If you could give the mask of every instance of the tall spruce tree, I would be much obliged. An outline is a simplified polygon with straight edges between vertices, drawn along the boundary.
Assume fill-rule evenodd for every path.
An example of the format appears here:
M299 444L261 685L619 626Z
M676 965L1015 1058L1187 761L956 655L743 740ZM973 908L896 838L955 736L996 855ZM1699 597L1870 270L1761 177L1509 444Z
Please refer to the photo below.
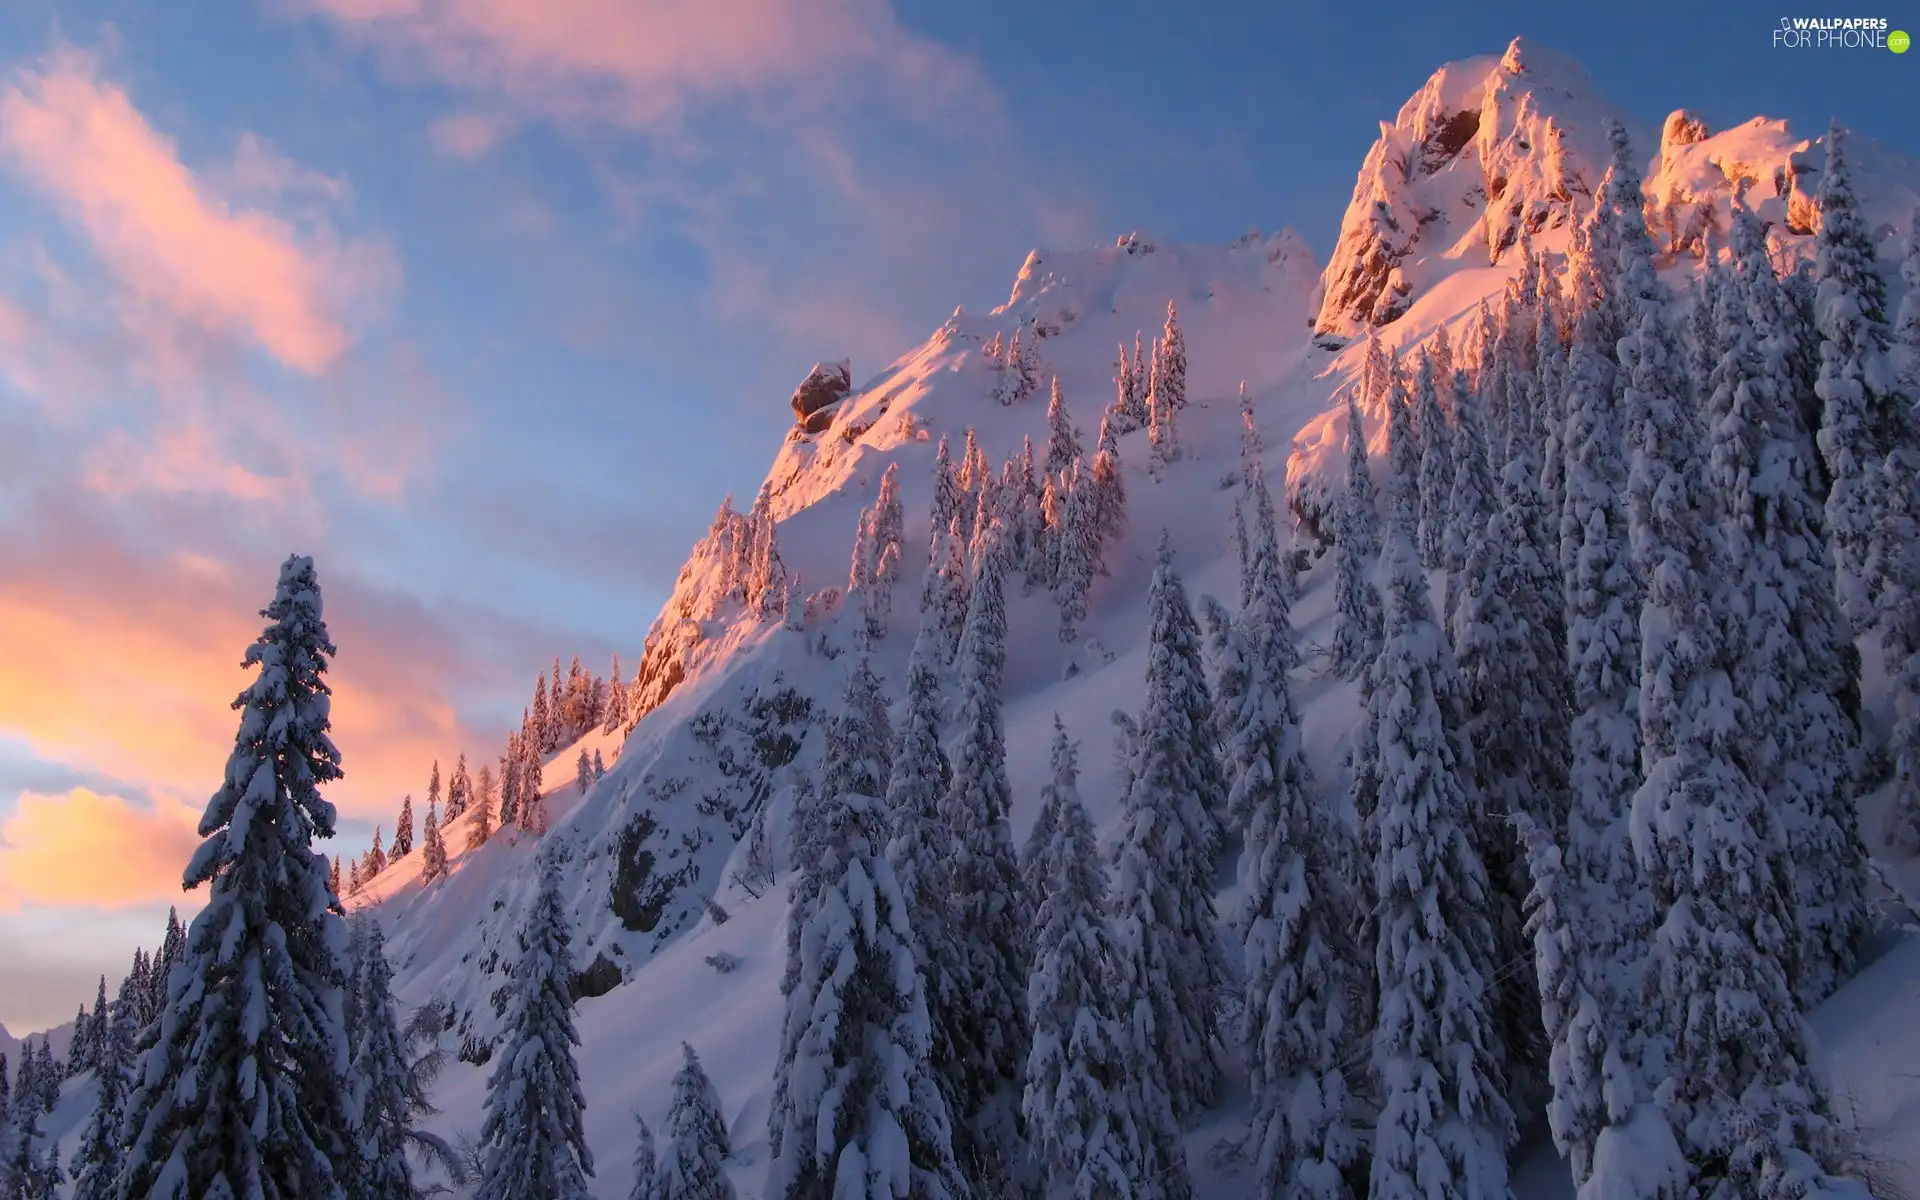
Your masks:
M1735 215L1730 246L1736 273L1715 294L1720 310L1711 323L1723 352L1711 375L1708 405L1711 470L1723 512L1727 559L1732 575L1727 605L1731 683L1748 708L1734 742L1752 780L1766 781L1770 800L1782 811L1794 850L1794 904L1801 941L1793 982L1801 1004L1810 1007L1826 997L1850 971L1867 919L1867 861L1854 802L1859 731L1844 709L1846 674L1839 649L1849 633L1835 599L1833 564L1824 534L1824 515L1813 493L1813 445L1792 395L1787 360L1786 299L1772 270L1759 222L1743 207Z
M397 821L389 857L390 862L406 857L413 849L414 821L410 793L404 797Z
M350 1117L357 1134L358 1165L356 1194L371 1200L412 1200L415 1186L407 1155L407 1130L412 1111L410 1101L411 1069L394 1010L391 969L385 955L383 933L376 919L368 917L366 931L353 1002L358 1008L350 1080Z
M932 1033L905 902L883 849L887 825L874 794L881 784L862 705L850 696L827 730L827 774L846 778L863 790L808 797L799 809L796 836L807 851L790 896L787 964L781 987L786 1004L769 1130L772 1160L765 1193L772 1200L832 1200L845 1195L907 1196L908 1200L947 1200L969 1194L954 1159L947 1107L930 1060Z
M581 1043L574 1024L570 926L560 898L559 861L551 851L540 856L538 889L525 916L501 1040L487 1084L486 1115L480 1139L484 1162L475 1192L476 1200L580 1200L587 1196L587 1178L593 1174L593 1161L581 1127L585 1102L573 1050Z
M1422 565L1430 569L1444 567L1448 515L1451 501L1453 455L1452 434L1440 397L1431 357L1424 351L1420 357L1416 379L1415 411L1421 450L1418 478L1419 510L1418 542Z
M904 902L909 925L916 934L915 954L923 972L948 959L944 954L929 954L928 948L947 936L946 883L950 837L942 821L940 805L951 778L951 766L940 740L943 703L939 672L939 649L929 625L924 623L909 661L905 703L890 775L885 786L885 807L891 826L886 852ZM943 987L938 976L929 976L926 987L930 995Z
M466 762L466 754L461 752L448 784L447 797L443 813L446 821L451 822L465 813L473 800L473 781ZM616 654L614 664L615 672L613 679L618 681L618 662ZM615 688L615 694L622 694L621 689Z
M1444 621L1451 627L1455 612L1466 585L1467 560L1475 537L1484 532L1497 504L1498 485L1493 472L1491 440L1485 421L1484 391L1468 384L1463 374L1456 377L1455 402L1455 424L1452 440L1454 457L1443 555L1448 581L1443 607Z
M486 843L491 838L494 828L495 794L496 788L491 766L483 764L474 792L474 814L468 825L466 851L470 853Z
M1372 721L1378 740L1379 799L1371 819L1378 936L1375 958L1380 1010L1373 1037L1373 1075L1382 1108L1376 1124L1370 1195L1377 1200L1440 1196L1505 1198L1508 1194L1507 1152L1516 1138L1514 1116L1499 1086L1493 987L1493 930L1487 915L1490 882L1473 832L1474 815L1446 719L1453 666L1447 658L1414 546L1405 536L1393 536L1386 547L1384 567L1389 584L1385 643L1373 670Z
M1131 1108L1134 1071L1124 1058L1106 975L1112 945L1105 920L1106 880L1090 820L1077 795L1076 745L1068 739L1056 714L1052 754L1054 774L1048 792L1043 842L1033 856L1038 860L1032 971L1025 998L1034 1039L1026 1065L1022 1112L1047 1191L1078 1200L1113 1200L1138 1195L1153 1185L1140 1145L1137 1117Z
M682 1042L684 1064L673 1080L673 1098L667 1120L665 1146L657 1164L657 1200L733 1200L736 1194L724 1165L732 1149L718 1094L691 1046Z
M1348 854L1343 822L1329 817L1313 790L1288 676L1297 656L1284 581L1269 520L1255 527L1252 588L1236 626L1248 680L1225 729L1229 755L1236 768L1231 808L1246 829L1241 871L1244 887L1235 925L1243 941L1244 985L1242 1036L1247 1049L1256 1178L1260 1194L1297 1200L1345 1200L1350 1194L1344 1173L1359 1157L1364 1141L1342 1069L1359 1033L1360 960L1349 933L1350 904L1340 870Z
M335 650L324 623L320 590L311 558L294 555L281 565L275 597L261 615L270 622L243 659L259 675L233 704L243 714L222 785L210 800L199 827L205 839L184 871L185 887L209 884L207 904L192 920L181 960L168 976L166 1005L132 1094L124 1127L128 1158L117 1189L121 1197L318 1200L343 1196L344 1180L333 1164L350 1162L353 1142L346 1124L345 928L334 911L326 858L311 848L312 838L333 835L336 813L319 788L341 777L340 756L329 736L330 692L324 674Z
M991 1143L977 1124L995 1093L1016 1083L1029 1051L1022 989L1028 959L1016 901L1023 889L1010 826L1011 791L1007 778L1001 691L1006 652L1006 615L1002 593L1004 564L1001 552L990 549L976 572L960 654L959 695L955 714L951 780L938 812L952 843L946 887L954 959L941 965L950 985L937 996L933 1014L941 1045L955 1052L940 1068L954 1121L957 1152L972 1170L992 1159Z
M1618 299L1628 327L1619 349L1633 457L1628 484L1630 535L1636 563L1643 580L1640 722L1646 779L1632 801L1633 847L1660 914L1651 956L1649 999L1659 1013L1675 1015L1675 1032L1659 1099L1676 1122L1696 1187L1741 1187L1739 1112L1803 1149L1825 1122L1825 1100L1811 1072L1788 978L1797 935L1784 839L1777 815L1736 759L1732 744L1745 706L1729 684L1727 646L1711 606L1726 600L1725 551L1697 413L1691 402L1668 295L1657 277L1625 134L1616 123L1610 127L1620 268Z
M422 862L420 877L423 884L429 884L446 877L449 872L447 854L437 812L430 802L426 818L423 835ZM475 826L480 822L476 817ZM486 840L482 836L481 845Z
M1349 392L1346 403L1348 454L1345 490L1337 504L1335 538L1336 562L1333 667L1344 678L1354 678L1371 659L1377 649L1380 624L1379 597L1368 576L1367 558L1377 549L1378 520L1373 483L1367 461L1363 427L1353 393Z
M634 1183L629 1193L629 1200L660 1200L657 1161L654 1135L644 1119L636 1111L634 1118L637 1130L634 1156L632 1164Z
M1228 976L1213 921L1212 878L1223 798L1208 793L1218 787L1219 767L1198 732L1211 723L1192 617L1164 534L1149 598L1149 650L1146 700L1118 844L1114 898L1117 1002L1125 1007L1138 1068L1164 1095L1179 1120L1211 1104L1219 1095L1221 1044L1215 1005Z

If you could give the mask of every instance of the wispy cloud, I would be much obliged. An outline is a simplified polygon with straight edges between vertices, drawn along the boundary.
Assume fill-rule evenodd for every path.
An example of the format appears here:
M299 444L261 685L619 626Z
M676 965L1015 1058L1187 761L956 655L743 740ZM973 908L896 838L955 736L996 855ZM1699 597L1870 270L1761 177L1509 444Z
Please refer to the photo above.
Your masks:
M297 222L263 204L292 195L311 197L318 182L338 200L338 186L301 170L255 138L245 138L227 175L231 199L183 164L173 141L152 126L123 89L102 77L94 54L62 47L16 73L0 91L0 155L84 233L124 290L123 299L137 313L215 335L242 334L288 369L311 375L325 371L347 351L353 337L344 315L350 306L393 287L398 267L379 244L340 238L325 219Z

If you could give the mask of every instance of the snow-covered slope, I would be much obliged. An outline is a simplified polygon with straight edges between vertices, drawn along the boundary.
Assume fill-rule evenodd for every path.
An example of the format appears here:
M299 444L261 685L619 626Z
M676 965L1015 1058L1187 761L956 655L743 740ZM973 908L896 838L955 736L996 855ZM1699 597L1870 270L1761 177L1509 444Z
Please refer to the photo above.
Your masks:
M767 475L783 558L813 592L844 583L857 520L889 464L899 464L909 547L925 546L934 447L973 428L996 466L1030 437L1043 444L1045 393L1008 407L992 399L999 370L982 351L995 336L1029 329L1088 445L1111 394L1116 346L1158 333L1171 300L1187 334L1191 407L1182 416L1183 457L1154 480L1145 474L1145 434L1122 439L1130 525L1093 588L1079 642L1063 646L1047 596L1010 596L1006 725L1017 834L1036 811L1054 712L1083 744L1083 793L1098 827L1110 831L1120 797L1107 750L1112 710L1137 708L1144 685L1144 600L1154 544L1167 529L1193 594L1231 592L1230 484L1240 436L1236 389L1248 384L1273 476L1302 496L1339 463L1329 398L1356 371L1362 346L1336 344L1373 324L1403 347L1448 324L1460 342L1471 313L1513 274L1519 230L1548 254L1564 249L1566 216L1598 182L1606 110L1569 59L1517 42L1504 55L1445 66L1384 131L1363 167L1339 247L1323 271L1295 234L1250 235L1228 246L1174 245L1134 234L1099 250L1031 255L1005 304L979 317L958 310L930 339L831 404L830 418L790 430ZM632 1110L659 1127L681 1039L694 1044L719 1086L738 1151L732 1163L744 1195L759 1195L778 1014L785 887L745 868L748 848L764 830L777 878L790 783L817 764L820 723L840 693L853 638L842 613L816 612L802 636L718 597L710 556L696 550L652 634L645 669L656 706L622 745L600 738L609 772L582 797L573 786L576 746L547 765L553 844L566 859L563 896L574 925L588 1119L603 1195L625 1193ZM452 877L423 889L414 857L388 869L359 900L385 923L403 1000L448 1008L465 1060L486 1057L519 922L534 888L532 839L507 833L467 855L465 817L447 829ZM1820 148L1765 120L1714 135L1674 121L1649 177L1658 228L1693 229L1696 214L1724 218L1733 180L1745 178L1787 252L1818 222L1810 202ZM1321 676L1315 647L1331 636L1331 579L1313 569L1295 611L1310 658L1297 687L1312 766L1334 796L1355 707L1351 686ZM1836 1063L1891 1121L1920 1111L1920 1087L1871 1071L1880 1052L1861 1041L1880 1019L1865 1015L1835 1028ZM1856 141L1862 195L1873 221L1904 224L1920 186L1914 166ZM912 636L922 556L909 552L890 634L876 648L873 665L897 697ZM1231 1098L1189 1144L1205 1197L1237 1196L1233 1162L1208 1153L1241 1119ZM442 1133L478 1130L486 1071L462 1063L444 1078ZM1865 1007L1920 973L1920 953L1904 945L1832 1005Z

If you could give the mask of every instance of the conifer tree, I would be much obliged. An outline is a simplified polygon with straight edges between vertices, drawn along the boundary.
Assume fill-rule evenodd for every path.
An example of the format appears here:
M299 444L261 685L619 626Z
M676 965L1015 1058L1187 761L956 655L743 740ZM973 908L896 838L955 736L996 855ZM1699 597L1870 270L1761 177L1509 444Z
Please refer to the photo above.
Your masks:
M1837 572L1840 604L1858 633L1871 626L1883 578L1875 568L1875 529L1890 498L1879 487L1881 462L1904 415L1889 353L1885 309L1885 286L1877 268L1872 237L1857 207L1846 151L1846 130L1834 121L1825 140L1826 162L1817 196L1822 221L1818 236L1816 319L1820 343L1820 368L1815 390L1824 405L1817 440L1831 479L1825 514Z
M330 690L324 676L334 649L324 625L320 591L311 558L295 555L283 562L274 599L262 614L270 623L245 655L259 675L233 704L243 715L224 779L201 820L205 840L185 870L184 886L209 885L208 903L193 919L179 965L170 972L157 1035L134 1085L124 1129L128 1147L120 1197L234 1196L316 1200L342 1196L344 1183L331 1164L348 1162L352 1144L344 1121L346 1057L343 1024L345 929L332 908L326 859L309 847L311 838L332 836L336 813L319 788L341 777L339 754L328 735ZM193 1090L176 1086L183 1077L197 1081Z
M942 1078L955 1124L956 1148L964 1161L990 1153L972 1123L985 1112L994 1093L1017 1081L1029 1049L1022 992L1028 958L1013 899L1021 894L1021 879L1010 826L1011 791L1006 777L1005 740L1000 693L1005 664L1006 630L1001 553L990 549L976 571L959 657L959 694L955 712L951 781L940 803L939 817L953 843L945 883L954 957L941 965L949 986L936 996L933 1012L940 1045L954 1052L942 1065Z
M1793 398L1785 358L1786 300L1773 273L1758 220L1744 207L1735 213L1731 250L1736 274L1719 286L1713 336L1723 351L1712 372L1707 407L1712 473L1722 507L1731 590L1727 600L1731 686L1748 707L1734 743L1752 779L1766 782L1770 801L1782 812L1794 851L1794 906L1802 945L1791 970L1797 997L1808 1008L1825 998L1850 971L1867 919L1867 864L1854 801L1858 730L1843 708L1847 678L1839 651L1849 632L1834 595L1832 561L1824 534L1824 516L1813 494L1813 445Z
M1108 572L1104 559L1105 548L1116 540L1126 527L1126 494L1118 446L1118 431L1109 419L1103 418L1092 467L1091 520L1095 569L1098 574L1105 576Z
M545 675L543 671L537 683L529 715L523 717L523 731L531 731L540 753L550 752L556 743L553 733L553 723L550 717L548 694Z
M634 1118L637 1127L636 1146L633 1162L634 1184L629 1194L629 1200L660 1200L657 1162L654 1137L645 1120L636 1112Z
M1066 411L1058 377L1054 376L1046 419L1049 433L1044 468L1047 476L1052 477L1071 471L1074 464L1084 458L1084 449Z
M1422 566L1432 569L1445 566L1445 544L1452 489L1453 446L1451 432L1441 403L1432 358L1422 352L1416 379L1415 414L1422 449L1418 475L1419 511L1418 541Z
M931 528L937 532L945 531L959 517L962 491L951 456L949 440L942 434L936 453L931 520Z
M448 785L446 804L443 811L445 820L450 822L465 813L473 801L473 782L467 765L465 753L461 752ZM618 680L616 655L614 680ZM617 688L613 690L616 696L623 693Z
M1235 768L1230 808L1246 832L1241 871L1243 890L1235 925L1244 942L1243 1041L1247 1049L1257 1187L1262 1195L1342 1200L1350 1194L1343 1177L1363 1147L1342 1070L1359 1026L1360 959L1349 932L1350 907L1340 869L1348 854L1339 820L1329 819L1313 790L1288 677L1297 657L1287 598L1270 517L1255 526L1251 589L1236 626L1247 682L1225 726L1228 751Z
M347 895L357 895L362 891L363 883L359 859L352 859L348 865L348 874Z
M538 889L525 918L501 1042L487 1086L486 1114L480 1140L485 1162L475 1193L476 1200L579 1200L587 1195L586 1179L593 1174L593 1161L581 1128L585 1102L573 1053L580 1041L574 1025L570 926L561 901L558 857L548 852L540 857Z
M397 821L389 861L398 860L410 853L413 845L414 822L410 794L404 797Z
M329 888L336 898L345 895L342 891L342 877L339 857L336 853L332 860L329 871Z
M1154 344L1150 381L1145 401L1147 426L1149 437L1149 473L1157 479L1161 469L1167 464L1181 457L1177 429L1177 416L1184 379L1176 387L1170 352L1163 338Z
M430 802L423 833L421 879L423 884L429 884L446 877L449 873L446 848L436 810ZM478 844L484 844L484 836L476 843L471 832L469 838L469 850Z
M519 746L519 735L509 733L507 751L501 760L499 777L501 797L498 823L500 828L515 827L519 822L519 814L521 785L519 765L521 761Z
M1496 507L1498 487L1493 472L1489 432L1484 421L1483 393L1468 384L1463 374L1455 378L1455 424L1452 436L1453 464L1443 556L1448 575L1448 586L1442 610L1446 624L1452 625L1455 610L1466 585L1467 559L1475 537L1484 530Z
M494 828L495 783L490 765L483 764L474 794L474 814L469 823L466 850L470 853L486 843L491 838Z
M614 651L612 655L602 732L610 734L623 727L628 717L628 691L624 684L618 653ZM770 601L775 613L784 603L785 582L783 566L778 588L768 589L780 593ZM762 615L768 615L767 602L763 600Z
M367 870L366 874L369 879L382 873L388 864L388 860L382 845L382 829L377 825L373 841L366 858Z
M1114 380L1116 388L1115 397L1103 413L1103 421L1112 420L1118 432L1131 432L1141 426L1134 411L1134 397L1137 386L1136 368L1127 345L1122 341L1118 346Z
M358 1008L350 1080L350 1116L357 1135L359 1194L382 1200L409 1200L414 1194L412 1173L406 1154L408 1121L412 1114L410 1064L405 1053L391 994L391 970L385 955L383 934L377 919L360 918L368 923L352 1001ZM435 813L435 803L429 800L429 814Z
M606 770L600 749L596 748L593 753L592 766L592 776L595 781L603 778Z
M673 1080L673 1098L666 1125L666 1142L657 1170L659 1200L733 1200L735 1193L724 1165L731 1152L730 1142L717 1091L690 1045L683 1043L684 1064Z
M565 695L562 685L559 659L556 654L549 682L549 701L548 710L549 724L541 744L541 753L553 753L572 735L565 729L564 708ZM732 514L736 527L737 535L738 514Z
M933 529L928 568L924 577L920 605L922 629L931 633L936 654L937 669L943 671L952 664L958 649L968 601L966 579L958 521Z
M843 1195L891 1196L922 1200L957 1200L969 1193L954 1159L947 1109L931 1061L930 1021L903 897L883 849L887 826L874 795L881 784L862 705L850 696L828 729L827 772L864 789L808 798L796 810L796 837L806 850L790 898L787 965L781 988L786 1004L769 1130L772 1160L765 1193L772 1200L832 1200ZM836 762L867 762L865 767L834 766Z
M1350 392L1347 399L1347 436L1350 449L1347 466L1347 487L1337 503L1335 537L1336 565L1335 590L1335 627L1332 660L1335 671L1344 678L1352 678L1364 668L1377 649L1380 624L1379 597L1367 575L1369 531L1377 538L1377 516L1372 511L1372 480L1366 464L1364 437L1357 407Z
M1057 544L1057 561L1053 592L1060 614L1059 637L1064 643L1077 640L1080 623L1087 617L1087 594L1091 585L1097 548L1094 543L1093 516L1093 480L1082 472L1077 459L1073 465L1062 526Z
M1380 1199L1434 1195L1435 1171L1451 1180L1442 1194L1464 1198L1508 1196L1506 1153L1515 1139L1514 1116L1500 1091L1492 997L1493 931L1487 917L1489 882L1472 827L1473 813L1446 720L1452 665L1447 659L1414 547L1405 536L1391 536L1384 565L1390 584L1385 642L1374 671L1372 724L1378 737L1379 801L1371 817L1379 932L1375 958L1380 1013L1373 1037L1373 1074L1382 1106L1376 1127L1370 1195Z
M1155 1184L1139 1142L1138 1119L1131 1106L1135 1074L1124 1057L1105 972L1113 953L1105 920L1106 880L1090 820L1077 795L1076 749L1055 715L1052 753L1053 779L1047 790L1045 840L1036 848L1033 969L1025 995L1033 1037L1026 1068L1022 1109L1038 1165L1050 1192L1081 1200L1138 1195Z
M1825 1121L1825 1099L1810 1070L1787 970L1798 942L1784 840L1777 815L1736 759L1731 744L1745 705L1729 685L1727 647L1709 606L1725 599L1724 553L1716 501L1706 469L1698 414L1689 401L1678 344L1638 203L1615 201L1621 268L1619 295L1628 324L1619 357L1633 450L1628 486L1630 541L1643 580L1640 716L1642 755L1648 773L1632 804L1633 850L1661 915L1648 968L1655 1011L1679 1016L1659 1100L1673 1117L1697 1185L1708 1191L1730 1177L1745 1140L1735 1141L1735 1106L1804 1150ZM1640 188L1623 131L1613 124L1613 184L1624 196L1637 197Z
M428 793L429 802L437 805L441 798L442 786L442 779L437 757L432 764ZM409 842L411 839L411 831L409 831Z
M75 1188L72 1200L114 1200L117 1183L123 1168L122 1120L129 1090L139 1065L135 1050L139 1031L134 979L130 976L123 980L96 1052L96 1095L94 1108L72 1162ZM0 1057L0 1076L4 1076L4 1059Z
M1161 1088L1179 1120L1211 1104L1219 1092L1221 1047L1215 1004L1227 978L1223 955L1213 925L1212 874L1225 796L1219 795L1219 765L1198 733L1212 724L1192 617L1164 535L1149 597L1150 644L1146 704L1140 720L1134 779L1127 795L1119 843L1114 901L1118 1002L1129 1012L1137 1069Z
M904 902L907 920L916 937L915 952L923 973L928 973L926 986L930 999L941 988L940 977L928 972L950 959L943 946L948 933L946 872L950 855L950 837L940 817L940 804L951 779L951 765L941 744L942 699L937 634L924 620L908 665L906 697L892 769L885 788L885 809L892 822L885 850Z
M579 752L576 763L576 788L579 794L585 795L594 780L591 758L587 750L583 747Z
M543 765L540 754L530 740L523 739L521 746L522 759L517 771L520 790L519 827L530 832L541 838L547 833L549 815L543 786Z

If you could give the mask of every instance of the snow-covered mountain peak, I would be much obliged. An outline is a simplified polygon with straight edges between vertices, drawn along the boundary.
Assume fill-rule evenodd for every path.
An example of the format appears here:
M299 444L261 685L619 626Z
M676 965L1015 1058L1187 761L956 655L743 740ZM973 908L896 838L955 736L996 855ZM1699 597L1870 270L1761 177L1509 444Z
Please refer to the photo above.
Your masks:
M1442 66L1382 130L1361 168L1336 247L1324 274L1315 332L1334 344L1400 318L1420 291L1459 268L1494 264L1525 234L1564 226L1577 201L1590 196L1606 160L1604 121L1615 112L1596 93L1577 63L1556 51L1516 38L1502 55L1470 58Z

